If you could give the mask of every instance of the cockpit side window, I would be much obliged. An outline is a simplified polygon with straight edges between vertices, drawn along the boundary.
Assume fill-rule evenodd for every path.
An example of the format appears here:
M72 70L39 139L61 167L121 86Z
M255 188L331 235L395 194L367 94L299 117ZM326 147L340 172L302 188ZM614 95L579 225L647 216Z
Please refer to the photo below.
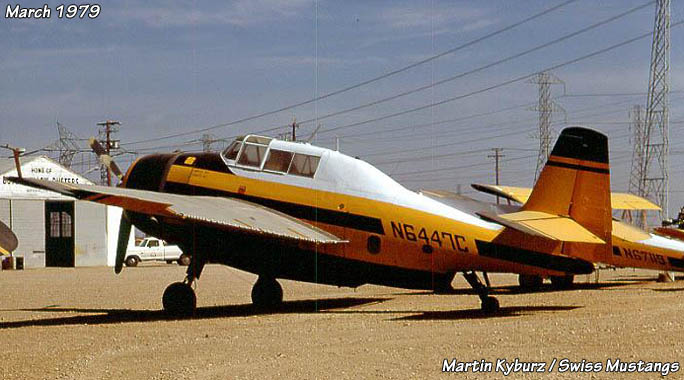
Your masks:
M224 151L224 155L225 159L230 160L234 160L236 159L240 149L242 145L242 143L238 141L235 141Z
M255 167L259 168L263 159L264 159L267 148L267 146L263 145L254 144L246 143L238 160L238 164L242 165Z
M320 159L320 157L296 153L292 161L292 164L290 165L289 174L302 176L307 177L313 177L317 169Z
M293 154L292 152L285 151L274 149L272 148L269 152L268 156L264 165L264 170L287 173L289 167L292 160Z

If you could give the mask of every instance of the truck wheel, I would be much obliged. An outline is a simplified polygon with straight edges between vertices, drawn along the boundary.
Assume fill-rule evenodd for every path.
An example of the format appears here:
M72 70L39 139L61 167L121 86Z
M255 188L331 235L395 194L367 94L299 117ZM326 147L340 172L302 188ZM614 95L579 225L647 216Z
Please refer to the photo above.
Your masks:
M182 254L177 261L179 265L183 266L187 266L190 265L190 256L186 255L187 254Z
M125 263L127 267L134 267L138 265L139 261L140 261L138 257L134 256L131 256L126 259Z

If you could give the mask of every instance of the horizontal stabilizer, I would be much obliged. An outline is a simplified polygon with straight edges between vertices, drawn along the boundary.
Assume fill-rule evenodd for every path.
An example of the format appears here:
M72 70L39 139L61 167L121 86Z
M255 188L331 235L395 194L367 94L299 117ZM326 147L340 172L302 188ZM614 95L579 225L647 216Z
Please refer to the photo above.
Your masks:
M554 215L537 211L521 211L513 213L497 215L479 214L482 217L518 231L534 236L566 242L573 242L601 244L606 242L594 234L569 217Z
M523 204L526 203L532 191L532 188L523 187L505 186L485 184L472 184L471 186L476 190L485 193L497 196ZM611 195L611 208L617 210L658 210L662 209L654 203L646 199L633 194L614 192Z
M641 229L620 221L613 220L612 225L612 232L613 236L629 242L637 242L649 239L651 236L649 233Z

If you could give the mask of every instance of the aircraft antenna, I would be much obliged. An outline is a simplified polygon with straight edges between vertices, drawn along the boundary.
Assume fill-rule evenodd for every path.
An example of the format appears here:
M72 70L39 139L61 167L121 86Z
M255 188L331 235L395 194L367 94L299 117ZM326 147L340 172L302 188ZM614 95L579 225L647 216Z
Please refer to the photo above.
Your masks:
M669 218L668 207L669 177L669 118L670 60L670 0L657 0L653 35L645 125L645 157L641 171L641 180L639 184L639 195L652 199L661 207L660 220Z

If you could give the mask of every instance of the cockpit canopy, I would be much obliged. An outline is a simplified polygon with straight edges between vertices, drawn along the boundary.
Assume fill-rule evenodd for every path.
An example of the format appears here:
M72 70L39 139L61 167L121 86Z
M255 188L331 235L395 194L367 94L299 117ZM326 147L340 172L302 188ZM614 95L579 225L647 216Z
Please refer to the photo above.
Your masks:
M296 145L291 143L283 146L276 147L271 143L279 141L268 137L252 135L237 137L230 146L221 153L223 157L229 165L233 165L242 169L261 171L277 174L286 174L299 176L313 178L317 170L320 160L320 156L296 151Z

